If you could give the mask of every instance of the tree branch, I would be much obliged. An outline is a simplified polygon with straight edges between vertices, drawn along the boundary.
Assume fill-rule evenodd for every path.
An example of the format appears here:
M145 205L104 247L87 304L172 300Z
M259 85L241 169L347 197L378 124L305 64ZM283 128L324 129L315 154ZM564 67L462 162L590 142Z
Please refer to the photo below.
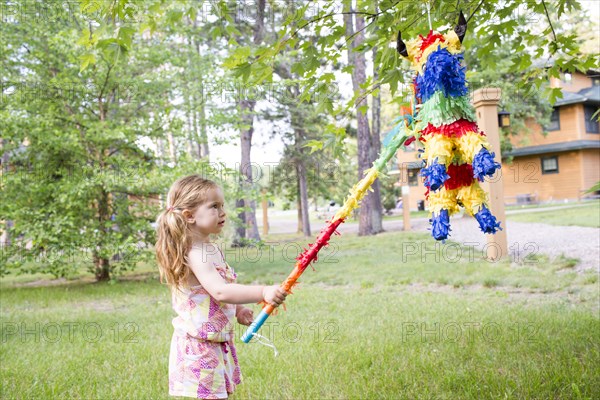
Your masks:
M477 7L476 8L466 21L468 23L471 19L477 12L479 9L483 4L485 0L481 0Z
M59 116L55 116L55 118L65 122L67 122L74 125L79 129L81 129L81 127L88 129L89 128L85 125L79 122L70 120L70 119Z
M546 4L544 0L542 0L542 4L544 8L547 19L553 34L554 40L556 42L557 42L557 38L556 33L553 26L547 9Z
M356 14L361 15L365 15L369 18L374 20L369 23L369 26L375 19L375 18L391 9L397 5L402 0L398 0L391 6L386 9L376 13L372 13L357 11L350 11L346 12L332 13L312 19L297 29L291 34L290 38L294 37L298 32L310 24L326 18L331 17L337 15L354 15ZM286 41L290 39L288 38Z
M114 65L109 63L107 71L103 85L98 97L98 101L100 109L100 118L103 122L105 115L105 111L102 102L102 98L104 94L105 89L106 89L111 71Z

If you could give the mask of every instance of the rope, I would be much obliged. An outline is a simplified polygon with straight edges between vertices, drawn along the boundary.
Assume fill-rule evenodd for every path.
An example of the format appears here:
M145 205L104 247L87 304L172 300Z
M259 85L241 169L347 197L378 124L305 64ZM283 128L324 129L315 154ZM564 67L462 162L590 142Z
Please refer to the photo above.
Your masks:
M257 342L262 345L273 348L274 352L274 357L277 357L279 353L275 346L273 342L272 342L267 338L257 333L252 333L252 336L255 337Z
M430 31L432 30L431 16L430 13L430 3L428 0L426 4L427 10L428 19Z

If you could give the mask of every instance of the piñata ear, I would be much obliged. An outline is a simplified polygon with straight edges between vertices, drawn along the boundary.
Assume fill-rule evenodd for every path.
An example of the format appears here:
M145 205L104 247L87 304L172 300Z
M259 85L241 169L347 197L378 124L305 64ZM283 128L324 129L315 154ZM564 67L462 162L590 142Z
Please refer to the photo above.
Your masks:
M459 16L458 23L454 29L454 30L458 37L461 43L462 43L464 37L466 33L467 27L467 22L463 13L461 9Z
M401 33L399 30L397 40L397 49L398 53L404 57L408 57L408 54L406 45L403 41L401 37Z

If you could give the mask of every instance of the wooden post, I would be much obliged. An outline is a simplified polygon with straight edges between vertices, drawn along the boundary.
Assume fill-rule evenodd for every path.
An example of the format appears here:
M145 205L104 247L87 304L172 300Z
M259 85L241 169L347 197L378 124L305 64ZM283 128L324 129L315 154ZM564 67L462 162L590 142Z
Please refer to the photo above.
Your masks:
M403 219L403 231L411 231L410 214L410 191L409 186L402 186L402 197Z
M262 215L263 223L263 235L268 235L269 228L268 223L268 202L266 194L266 190L262 190L262 211L263 217Z
M495 234L486 234L487 238L486 250L487 258L491 260L496 261L508 255L506 217L505 217L504 194L502 179L502 171L497 171L493 177L485 180L482 184L482 188L489 193L489 208L491 212L501 224L503 230L499 231ZM498 107L501 97L501 89L497 88L482 88L473 92L472 99L476 111L478 127L485 133L495 155L495 160L501 163L500 139L498 121Z

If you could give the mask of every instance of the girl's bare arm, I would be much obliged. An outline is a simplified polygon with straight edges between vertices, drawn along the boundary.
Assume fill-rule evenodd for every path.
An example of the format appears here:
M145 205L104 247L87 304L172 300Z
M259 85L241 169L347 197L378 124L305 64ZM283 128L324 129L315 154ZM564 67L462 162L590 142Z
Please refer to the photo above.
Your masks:
M233 304L242 304L255 303L264 300L276 306L282 303L287 294L277 286L244 285L232 283L227 283L218 272L210 263L203 259L201 251L192 250L188 255L189 264L194 274L204 289L213 297L218 301Z

